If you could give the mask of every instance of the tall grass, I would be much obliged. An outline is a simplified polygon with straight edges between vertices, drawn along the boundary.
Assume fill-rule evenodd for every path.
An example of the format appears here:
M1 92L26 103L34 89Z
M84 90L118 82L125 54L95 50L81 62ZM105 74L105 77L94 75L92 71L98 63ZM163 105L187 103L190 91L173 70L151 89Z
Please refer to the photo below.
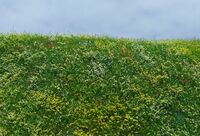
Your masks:
M78 36L46 36L40 35L14 34L6 35L0 34L0 135L107 135L192 135L200 135L200 41L196 40L168 40L154 41L123 39L117 39L106 37Z

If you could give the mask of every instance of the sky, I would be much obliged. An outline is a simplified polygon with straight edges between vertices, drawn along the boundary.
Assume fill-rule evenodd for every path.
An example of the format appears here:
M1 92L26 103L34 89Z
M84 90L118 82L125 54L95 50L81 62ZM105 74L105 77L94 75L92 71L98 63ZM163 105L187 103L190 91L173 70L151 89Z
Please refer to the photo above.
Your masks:
M10 33L14 32L21 33L31 33L54 34L78 34L101 35L105 35L115 37L140 38L149 39L183 39L200 38L200 0L0 0L0 33Z

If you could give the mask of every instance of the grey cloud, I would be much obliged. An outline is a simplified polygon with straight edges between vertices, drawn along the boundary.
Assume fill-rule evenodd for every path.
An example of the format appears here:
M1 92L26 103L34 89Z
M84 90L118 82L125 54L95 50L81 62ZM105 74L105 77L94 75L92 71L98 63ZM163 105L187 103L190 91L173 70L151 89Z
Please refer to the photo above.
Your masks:
M45 33L58 33L91 34L100 34L119 37L144 38L152 39L157 38L157 39L166 38L200 38L200 1L196 0L149 0L147 1L135 0L66 0L16 0L18 1L11 0L0 0L0 32L20 32Z

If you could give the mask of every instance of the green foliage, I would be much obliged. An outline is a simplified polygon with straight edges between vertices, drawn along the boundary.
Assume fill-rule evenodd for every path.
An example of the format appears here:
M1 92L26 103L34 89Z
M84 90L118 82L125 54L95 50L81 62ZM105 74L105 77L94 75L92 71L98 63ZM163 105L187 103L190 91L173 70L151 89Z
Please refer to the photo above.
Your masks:
M20 34L13 34L9 35L0 35L0 135L88 135L170 135L200 135L200 41L196 40L171 40L153 41L122 39L115 39L107 37L77 36L48 36Z

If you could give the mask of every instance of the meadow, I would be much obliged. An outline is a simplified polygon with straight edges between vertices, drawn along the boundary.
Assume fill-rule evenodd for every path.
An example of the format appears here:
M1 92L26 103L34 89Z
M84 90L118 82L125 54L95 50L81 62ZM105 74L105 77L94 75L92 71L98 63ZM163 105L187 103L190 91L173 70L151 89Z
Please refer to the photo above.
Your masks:
M59 35L51 36L32 34L0 34L0 135L12 135L16 136L37 135L99 135L140 135L151 136L155 135L172 136L176 135L187 136L200 135L200 40L140 40L117 38L89 36L72 36Z

